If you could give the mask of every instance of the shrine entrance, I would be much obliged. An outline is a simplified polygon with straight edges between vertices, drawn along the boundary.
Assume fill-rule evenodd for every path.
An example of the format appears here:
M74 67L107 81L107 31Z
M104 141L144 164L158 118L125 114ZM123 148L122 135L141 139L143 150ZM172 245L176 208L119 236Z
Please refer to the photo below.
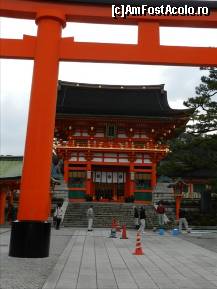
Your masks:
M127 168L121 167L105 167L95 166L93 170L92 177L92 192L94 201L109 202L107 201L123 202L125 198L127 195L128 172Z
M95 183L94 186L94 201L102 201L104 202L111 201L123 202L124 198L124 194L125 192L124 188L124 184L114 183Z

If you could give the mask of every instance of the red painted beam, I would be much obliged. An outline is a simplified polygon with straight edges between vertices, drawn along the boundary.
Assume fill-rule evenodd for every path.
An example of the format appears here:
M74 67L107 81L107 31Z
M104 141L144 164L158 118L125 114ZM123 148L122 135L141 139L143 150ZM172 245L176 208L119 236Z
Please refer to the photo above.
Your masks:
M22 39L0 39L0 56L1 58L20 59L33 59L34 57L36 38L31 36L26 36L25 34L22 41Z
M167 46L149 47L144 45L126 44L112 44L90 43L85 43L73 42L73 40L66 39L61 42L60 59L64 61L109 62L118 63L154 64L163 65L172 65L195 66L217 66L217 48L199 47L187 47Z
M144 42L139 45L129 44L112 44L90 43L85 43L73 42L73 39L68 39L68 38L61 41L60 55L59 57L61 61L99 62L128 63L144 64L175 65L198 66L217 66L217 48L199 47L157 46L146 46ZM29 36L24 36L24 40L10 39L0 39L0 58L33 59L34 57L36 38Z

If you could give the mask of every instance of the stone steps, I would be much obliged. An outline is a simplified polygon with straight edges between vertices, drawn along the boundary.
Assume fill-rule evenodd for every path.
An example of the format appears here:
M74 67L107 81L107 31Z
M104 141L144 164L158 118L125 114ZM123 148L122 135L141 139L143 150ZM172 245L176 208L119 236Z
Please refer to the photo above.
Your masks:
M142 206L130 203L116 204L118 203L103 203L85 202L83 203L69 203L64 217L63 224L66 227L87 227L87 223L86 212L90 205L93 205L94 215L94 227L111 227L112 219L115 218L118 220L120 225L126 224L127 228L134 228L133 206ZM149 206L145 206L147 218L146 223L146 228L152 228L157 226L158 221L157 216L152 205L147 205Z
M166 183L158 182L156 187L155 188L153 192L153 202L156 203L162 200L163 201L174 201L174 193L172 188L168 188L169 183Z

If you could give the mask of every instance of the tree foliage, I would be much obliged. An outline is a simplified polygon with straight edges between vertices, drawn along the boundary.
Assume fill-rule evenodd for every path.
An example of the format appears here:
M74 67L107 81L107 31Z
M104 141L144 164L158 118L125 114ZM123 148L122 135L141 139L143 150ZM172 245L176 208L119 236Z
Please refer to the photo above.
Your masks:
M196 96L191 98L184 102L184 105L194 110L190 123L187 127L188 132L197 135L206 134L204 133L212 132L217 133L217 101L214 100L217 95L217 68L209 68L208 67L209 72L208 76L201 76L201 83L196 89ZM206 68L200 68L205 70Z
M184 176L192 172L204 170L212 172L217 172L217 102L215 98L217 99L217 68L200 68L209 71L207 76L201 76L201 83L195 90L196 96L189 99L183 104L194 111L189 125L187 125L185 133L182 134L176 139L169 141L170 148L170 152L166 158L166 159L161 162L158 168L158 173L161 174L171 176Z
M176 139L170 141L170 151L165 160L161 162L158 168L158 174L163 175L171 176L175 176L175 177L188 175L189 173L197 171L209 171L217 172L217 135L196 136L189 134L184 134Z

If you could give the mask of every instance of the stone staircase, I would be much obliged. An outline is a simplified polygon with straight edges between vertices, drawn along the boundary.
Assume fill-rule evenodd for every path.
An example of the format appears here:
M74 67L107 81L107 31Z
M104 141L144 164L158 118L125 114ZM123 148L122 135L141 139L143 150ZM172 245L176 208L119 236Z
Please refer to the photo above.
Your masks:
M153 192L153 203L157 203L161 200L162 201L174 201L174 195L173 190L172 188L168 188L169 183L158 182Z
M134 228L133 207L135 205L139 207L142 206L137 204L127 203L104 203L86 202L81 203L69 203L64 216L63 225L66 227L87 227L87 221L86 212L90 205L93 205L94 215L94 227L104 227L110 228L112 223L112 218L116 218L119 222L120 225L126 224L127 228ZM145 205L147 218L146 223L146 227L149 228L157 227L157 216L154 209L153 205Z

